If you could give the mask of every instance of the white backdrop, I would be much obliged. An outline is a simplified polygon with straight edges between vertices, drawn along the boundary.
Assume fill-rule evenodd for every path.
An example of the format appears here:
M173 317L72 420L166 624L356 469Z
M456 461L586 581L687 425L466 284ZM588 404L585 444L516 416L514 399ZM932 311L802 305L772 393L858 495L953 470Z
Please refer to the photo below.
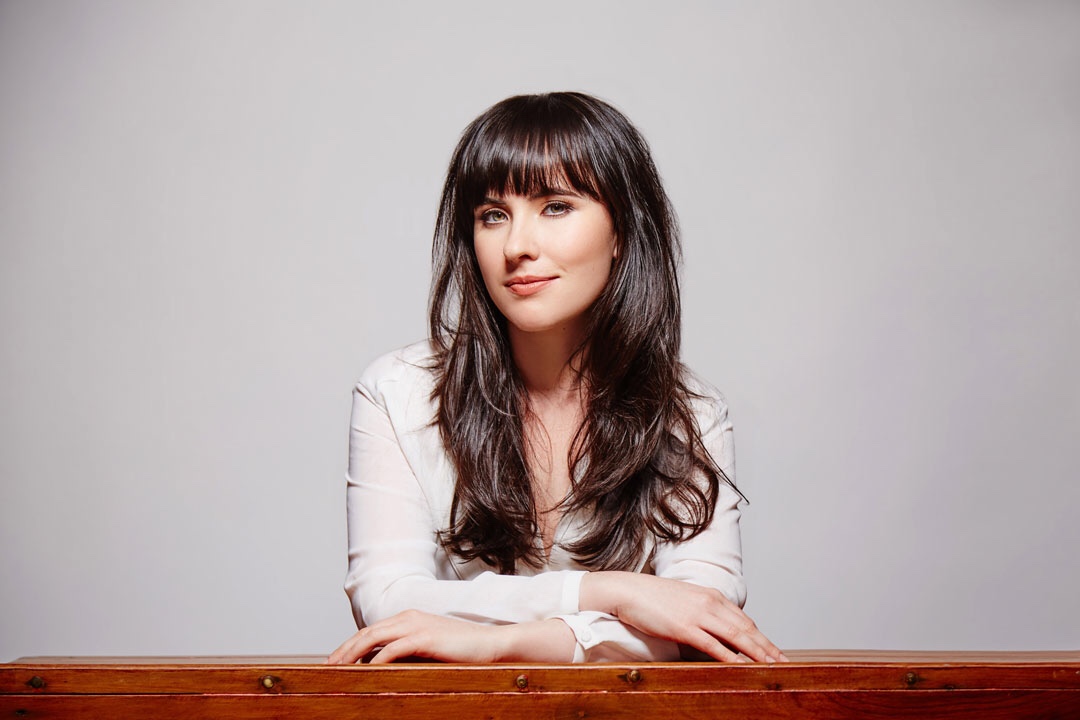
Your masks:
M563 89L590 91L623 108L648 137L683 224L686 360L728 395L735 421L740 484L752 500L743 521L751 614L782 647L1046 649L1079 647L1080 486L1075 452L1080 425L1080 4L1072 2L671 2L455 3L3 1L0 14L0 661L30 654L326 653L353 630L342 582L345 573L344 472L350 387L370 358L424 336L430 234L443 173L457 135L472 116L510 93Z

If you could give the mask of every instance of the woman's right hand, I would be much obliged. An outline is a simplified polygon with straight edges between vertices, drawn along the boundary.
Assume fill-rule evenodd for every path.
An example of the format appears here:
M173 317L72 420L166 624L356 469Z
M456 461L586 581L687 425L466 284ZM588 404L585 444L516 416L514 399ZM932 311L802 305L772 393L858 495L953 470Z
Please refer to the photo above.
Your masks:
M652 636L671 640L704 653L708 656L724 662L746 662L739 653L753 660L764 662L788 661L786 657L757 627L751 618L719 591L687 582L638 573L615 571L601 571L586 573L581 586L580 609L607 612L626 624Z
M368 656L370 664L387 663L408 658L425 658L445 662L468 663L515 662L568 662L574 655L574 635L563 620L554 619L496 626L481 624L414 610L407 610L359 630L328 657L328 664L348 664L360 662Z

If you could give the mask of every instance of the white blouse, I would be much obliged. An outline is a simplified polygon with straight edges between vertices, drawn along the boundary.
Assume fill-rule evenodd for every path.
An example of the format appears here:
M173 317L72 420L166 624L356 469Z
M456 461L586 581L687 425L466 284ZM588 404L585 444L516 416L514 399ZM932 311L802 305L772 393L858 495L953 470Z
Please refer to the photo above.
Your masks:
M432 400L431 346L424 341L386 355L371 363L354 390L347 476L349 568L345 586L359 628L410 608L492 625L561 618L577 638L575 661L675 660L680 656L676 643L647 635L605 613L579 610L579 586L587 569L575 561L561 545L581 536L588 518L569 513L560 520L548 562L543 568L520 567L518 576L500 575L481 560L465 561L449 553L437 540L438 531L447 528L456 478L434 421L436 408ZM722 482L712 524L697 536L681 543L653 542L635 570L716 588L740 607L745 601L745 588L741 567L739 495ZM708 397L694 403L706 448L730 479L735 477L732 432L725 403L715 390L704 385L693 388Z

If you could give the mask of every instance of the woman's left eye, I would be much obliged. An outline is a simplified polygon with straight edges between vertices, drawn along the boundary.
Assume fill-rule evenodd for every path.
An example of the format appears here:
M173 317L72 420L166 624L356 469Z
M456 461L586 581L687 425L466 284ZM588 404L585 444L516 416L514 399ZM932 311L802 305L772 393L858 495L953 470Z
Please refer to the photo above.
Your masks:
M549 215L563 215L572 210L571 206L564 202L551 202L544 206L544 214Z

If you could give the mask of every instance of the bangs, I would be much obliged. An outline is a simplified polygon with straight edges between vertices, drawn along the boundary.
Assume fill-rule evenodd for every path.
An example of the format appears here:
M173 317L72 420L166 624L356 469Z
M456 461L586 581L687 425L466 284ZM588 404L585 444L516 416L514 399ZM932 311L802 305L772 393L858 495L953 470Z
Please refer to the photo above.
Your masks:
M598 166L589 149L597 144L586 136L588 129L574 118L560 117L549 108L525 108L510 116L494 117L479 127L463 150L457 179L458 205L460 212L469 213L489 196L519 195L528 196L554 194L570 190L604 203L594 169ZM548 112L528 112L528 110L548 110Z

